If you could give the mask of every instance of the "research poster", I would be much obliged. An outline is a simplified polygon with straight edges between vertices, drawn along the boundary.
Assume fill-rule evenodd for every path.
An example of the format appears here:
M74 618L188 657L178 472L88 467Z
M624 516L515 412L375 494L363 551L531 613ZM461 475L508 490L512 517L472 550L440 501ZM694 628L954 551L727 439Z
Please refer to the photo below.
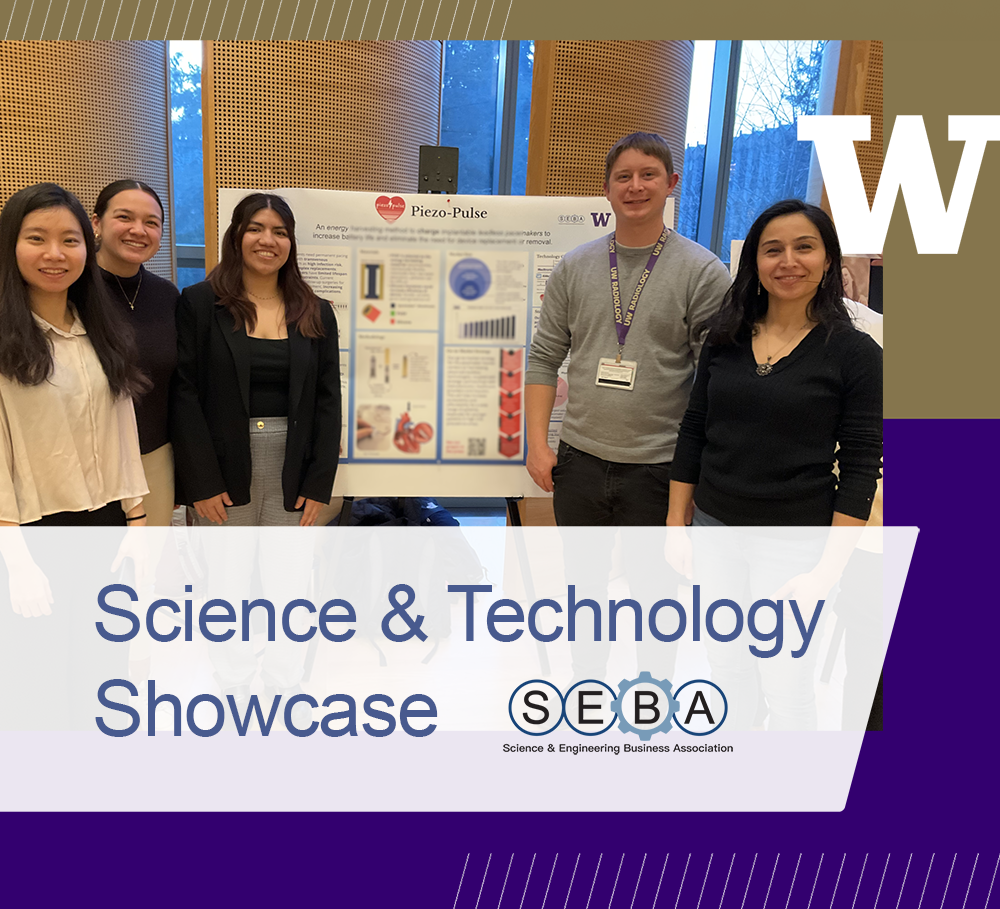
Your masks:
M957 254L918 254L911 224L922 200L938 193L949 203L965 142L949 135L948 116L1000 114L993 89L998 44L988 9L963 1L930 18L892 8L853 3L797 11L789 30L878 33L885 40L885 142L898 115L923 117L937 173L927 172L924 192L899 195L883 248L889 272L890 361L885 390L887 554L893 529L919 528L903 538L913 557L898 580L898 603L881 596L885 681L884 731L817 733L819 748L806 751L792 733L746 733L746 751L758 752L762 764L734 777L725 764L729 752L498 752L499 771L439 745L447 731L414 737L404 728L401 706L411 698L426 694L442 710L429 686L408 684L399 666L430 676L443 650L424 663L441 609L416 610L428 639L381 643L412 651L383 665L370 641L411 631L405 590L389 597L397 582L412 586L422 606L421 573L436 576L425 552L374 545L362 572L357 556L340 553L331 565L362 588L339 599L379 604L352 620L342 605L329 608L324 628L342 644L324 637L319 647L348 647L365 640L363 681L351 695L358 745L331 758L330 743L351 745L351 735L267 736L266 752L253 762L220 746L227 739L189 733L185 707L199 694L216 692L207 642L199 630L198 582L172 593L179 613L164 607L153 618L153 628L201 651L177 696L182 735L172 737L172 716L164 728L168 767L159 738L76 733L69 744L43 731L30 751L5 732L2 860L12 902L90 898L99 875L156 906L204 899L286 903L290 897L347 906L988 909L998 903L997 739L992 727L994 643L1000 631L995 586L995 454L998 438L994 342L999 328L992 281L1000 162L995 141L987 142ZM363 488L379 488L389 470L430 469L447 460L454 495L474 495L486 472L498 466L475 462L469 440L483 438L492 368L483 350L516 348L462 337L463 325L504 318L471 305L449 322L443 309L452 291L441 277L412 278L398 292L398 316L409 324L374 324L355 294L362 280L360 249L387 290L391 264L382 238L335 250L299 247L315 288L334 303L341 324L342 369L347 394L388 349L402 383L402 355L411 356L414 335L434 335L426 367L437 384L462 384L462 394L416 413L398 408L423 399L378 398L367 384L369 410L393 457L383 461L360 448L357 403L345 414L345 470L355 472ZM637 38L720 32L718 9L623 8L624 19L612 18L606 5L556 2L506 5L503 35ZM516 646L522 666L542 665L529 610L550 590L511 589L521 622L503 622L517 614L503 605L494 614L493 632L522 631L522 645L493 637L486 616L493 593L471 593L482 618L466 643L464 620L445 645L476 682L438 697L473 717L480 706L479 672ZM247 6L238 30L222 26L225 4L212 2L202 10L139 3L132 27L157 35L272 39L279 3ZM392 4L313 10L315 22L331 14L328 37L375 38L397 10ZM137 807L136 793L175 792L174 744L195 737L199 774L182 793L183 800L153 810ZM348 675L360 662L342 650L323 679L322 692L348 694ZM102 642L112 649L92 680L99 683L128 675L120 661L132 642ZM122 747L80 775L82 735ZM759 9L729 11L727 30L749 34L768 28ZM406 726L421 733L438 721L425 699L409 700ZM483 550L489 577L465 575L465 586L486 586L507 578L504 560ZM445 5L438 20L469 24L490 11ZM539 275L554 264L536 250L527 277L528 294L540 293ZM806 644L793 616L781 653L788 656ZM390 721L365 710L365 700L384 693L394 701L371 701L370 711L392 716L393 734L369 736L362 727L387 730ZM417 452L398 453L394 440L400 416ZM191 810L191 798L230 799L224 811ZM339 728L353 721L349 701L316 710L345 715L329 722ZM554 611L542 607L535 633L553 634ZM437 280L438 321L431 330L426 297ZM105 5L90 3L85 20L95 34ZM367 338L376 360L357 360L357 337ZM551 796L571 775L572 806ZM536 316L533 296L525 307L525 344ZM322 608L298 583L284 593ZM44 809L39 793L65 794L67 801ZM10 15L27 32L29 14L19 4ZM278 797L262 795L261 780L278 783ZM347 810L333 811L322 800L341 796ZM572 736L565 717L549 736ZM228 597L241 599L253 590L236 583ZM599 715L609 720L610 697L599 697ZM275 617L275 644L283 635L281 604ZM734 798L713 808L707 801L722 792ZM725 736L725 726L701 740L707 745ZM391 588L381 569L400 569ZM447 735L490 734L489 730L455 730ZM412 262L415 277L435 269ZM87 806L71 810L68 800L84 798ZM298 619L290 613L288 628L299 635ZM789 770L776 781L775 762Z

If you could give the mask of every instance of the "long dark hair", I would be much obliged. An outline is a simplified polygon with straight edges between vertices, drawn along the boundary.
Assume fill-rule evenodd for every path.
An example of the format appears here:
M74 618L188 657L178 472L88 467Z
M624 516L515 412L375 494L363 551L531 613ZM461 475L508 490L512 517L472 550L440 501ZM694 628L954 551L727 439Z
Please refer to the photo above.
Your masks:
M825 278L807 307L807 317L825 327L828 334L839 328L852 326L852 319L843 301L842 256L838 237L831 218L821 208L797 199L787 199L774 204L757 218L748 232L741 252L737 274L718 311L696 328L700 334L707 331L707 343L721 345L734 344L738 339L751 337L768 310L768 296L765 290L761 293L757 265L757 254L761 236L767 225L775 218L793 214L804 214L818 230L830 262Z
M24 385L39 385L51 376L53 368L52 352L44 333L32 316L28 288L20 273L16 258L17 240L25 217L36 210L58 208L68 209L79 223L86 248L86 262L82 275L68 288L68 299L80 317L106 376L114 397L135 396L149 388L149 382L136 366L137 356L131 328L123 320L114 317L113 308L96 263L94 237L90 221L81 203L72 193L53 183L42 183L20 190L10 198L0 214L0 373Z
M272 209L281 218L290 238L289 257L278 273L278 283L284 299L287 325L294 324L301 335L312 338L324 337L325 333L321 319L318 298L303 278L298 266L294 216L286 201L278 195L267 193L255 193L242 198L234 209L230 223L223 238L221 260L208 277L220 305L226 308L234 318L237 327L245 325L248 332L254 329L256 322L256 308L247 297L243 283L242 241L254 214L265 208Z
M130 190L139 190L151 196L157 203L161 211L161 224L165 219L165 211L162 201L154 189L142 181L127 179L120 179L109 184L101 190L94 205L94 212L99 219L103 217L112 198L119 193Z

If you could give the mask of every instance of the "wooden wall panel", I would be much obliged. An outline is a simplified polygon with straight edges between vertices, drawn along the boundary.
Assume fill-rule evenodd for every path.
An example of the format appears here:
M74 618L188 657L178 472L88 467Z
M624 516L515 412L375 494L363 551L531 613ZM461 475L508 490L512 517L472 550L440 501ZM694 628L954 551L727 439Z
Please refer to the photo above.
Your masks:
M107 183L120 178L140 179L154 188L168 208L161 250L148 265L151 271L168 278L173 278L168 155L168 111L165 42L0 41L0 205L19 189L40 182L56 182L75 193L90 213L98 193Z
M871 139L867 142L854 142L869 205L873 203L881 173L884 156L883 135L883 43L879 41L842 41L836 93L833 112L837 115L871 115ZM824 196L824 207L829 208Z
M419 144L438 144L441 82L441 48L438 42L207 42L203 86L207 267L211 268L217 259L218 229L214 204L219 187L252 188L302 187L349 190L416 191Z
M692 41L536 41L529 147L527 193L542 195L603 195L604 160L609 147L623 135L636 131L656 132L666 138L674 154L674 170L682 173L688 102L694 46Z

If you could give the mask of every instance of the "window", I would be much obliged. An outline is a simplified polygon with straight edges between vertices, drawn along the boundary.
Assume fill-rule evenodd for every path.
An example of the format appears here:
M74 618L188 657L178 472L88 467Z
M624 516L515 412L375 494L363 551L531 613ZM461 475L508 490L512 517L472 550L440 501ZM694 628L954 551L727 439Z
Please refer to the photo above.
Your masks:
M169 70L170 92L174 234L177 254L177 282L180 289L205 279L205 258L201 88L202 48L200 41L169 41Z

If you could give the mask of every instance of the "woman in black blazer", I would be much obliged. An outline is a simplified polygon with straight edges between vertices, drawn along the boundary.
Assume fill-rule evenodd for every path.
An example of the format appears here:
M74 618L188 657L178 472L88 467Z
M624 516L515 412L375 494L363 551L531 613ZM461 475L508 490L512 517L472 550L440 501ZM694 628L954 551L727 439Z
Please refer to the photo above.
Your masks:
M318 298L304 281L297 265L294 217L286 202L275 194L255 193L238 202L223 240L221 261L206 281L183 290L177 309L178 362L173 391L171 436L175 457L178 502L193 506L200 524L313 526L322 507L329 503L339 458L341 427L341 397L338 329L332 306Z

